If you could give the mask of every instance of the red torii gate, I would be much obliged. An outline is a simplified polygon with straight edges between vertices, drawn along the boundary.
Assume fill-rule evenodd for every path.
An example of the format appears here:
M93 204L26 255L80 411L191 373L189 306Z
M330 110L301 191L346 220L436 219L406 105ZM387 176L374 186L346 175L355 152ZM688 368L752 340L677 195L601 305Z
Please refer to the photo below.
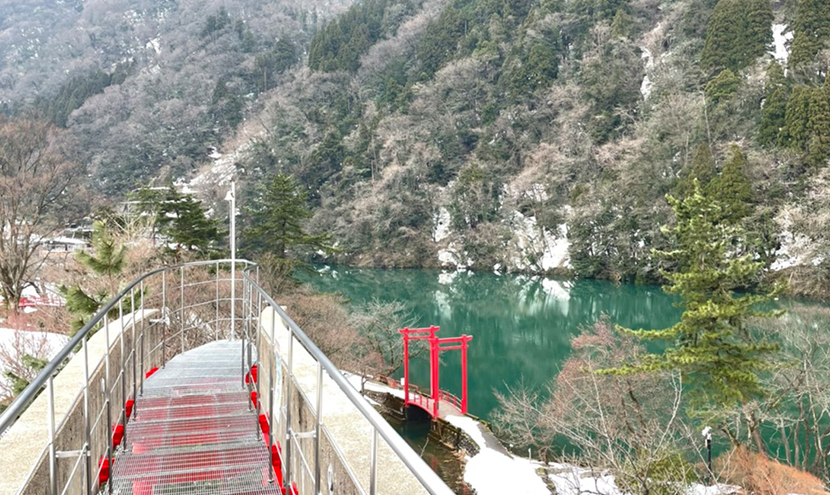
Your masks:
M440 365L439 356L441 351L461 350L462 397L459 404L455 404L463 415L468 413L467 354L468 343L472 340L473 336L463 335L459 337L441 338L436 337L435 333L439 331L439 327L431 326L427 328L413 329L405 328L398 331L403 335L404 351L404 406L414 404L424 408L423 403L410 400L409 366L409 340L427 340L430 348L430 395L432 399L432 411L426 410L434 417L439 417L439 405L442 395L451 396L440 391Z

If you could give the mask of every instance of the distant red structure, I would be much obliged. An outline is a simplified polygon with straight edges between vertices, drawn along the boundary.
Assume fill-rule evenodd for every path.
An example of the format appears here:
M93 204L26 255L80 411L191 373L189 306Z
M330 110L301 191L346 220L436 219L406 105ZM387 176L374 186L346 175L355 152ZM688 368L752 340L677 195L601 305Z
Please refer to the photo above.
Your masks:
M459 337L441 338L435 337L440 327L432 326L428 328L413 329L405 328L398 331L403 335L404 351L404 406L415 405L423 409L433 417L439 417L440 401L450 404L462 414L468 413L467 360L468 343L472 340L472 336L464 335ZM423 394L415 387L410 385L409 376L409 342L415 340L427 340L429 345L430 375L430 391L428 396ZM461 358L462 395L461 399L450 393L440 389L440 352L453 350L461 350Z

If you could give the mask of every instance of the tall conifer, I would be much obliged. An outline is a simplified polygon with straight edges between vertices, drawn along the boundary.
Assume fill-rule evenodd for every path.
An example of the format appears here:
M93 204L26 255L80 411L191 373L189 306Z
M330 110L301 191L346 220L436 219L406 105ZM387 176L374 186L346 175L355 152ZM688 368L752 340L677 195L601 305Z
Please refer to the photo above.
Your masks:
M730 150L731 158L726 162L720 175L712 180L707 188L708 197L719 203L721 210L721 219L731 223L736 223L750 215L754 206L755 199L751 184L746 173L746 158L741 149L736 145L732 145Z
M723 208L718 202L703 195L697 186L693 194L682 200L668 198L676 216L676 225L663 229L673 240L673 250L653 252L658 258L671 262L677 269L662 272L668 282L664 290L681 298L684 311L678 323L663 330L636 330L620 328L623 332L647 340L666 342L665 351L647 354L640 361L621 368L604 370L603 373L625 374L671 370L680 371L689 387L694 406L705 409L728 408L743 404L765 394L758 375L771 367L771 357L778 347L762 340L756 340L747 327L750 318L778 316L776 312L760 311L758 306L769 302L776 293L744 293L738 296L735 291L753 286L763 270L763 263L754 259L751 253L741 256L734 255L734 246L745 242L745 234L738 226L721 222Z

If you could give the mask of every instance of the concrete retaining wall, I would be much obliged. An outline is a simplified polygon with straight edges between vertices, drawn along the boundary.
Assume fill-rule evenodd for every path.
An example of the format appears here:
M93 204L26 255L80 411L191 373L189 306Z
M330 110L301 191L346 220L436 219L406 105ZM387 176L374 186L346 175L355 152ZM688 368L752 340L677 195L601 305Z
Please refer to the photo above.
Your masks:
M49 494L50 472L46 456L49 442L46 391L44 390L0 439L0 495L45 495ZM57 429L55 443L57 451L80 450L84 444L85 432L83 390L85 382L84 356L79 348L76 353L53 379L55 419ZM109 323L109 383L112 390L112 425L124 421L117 416L124 402L121 386L121 336L124 328L124 354L129 354L133 335L132 314ZM91 413L90 423L94 422L105 402L99 382L106 374L106 332L101 329L87 341L89 361L89 405ZM67 493L83 493L85 461L81 461L75 469L79 457L66 457L57 460L57 479L59 492L68 485ZM97 488L98 459L105 454L107 442L106 418L102 417L97 426L91 432L91 462L93 473L93 488ZM133 384L132 360L126 359L126 395L131 397ZM136 312L136 328L155 311ZM143 376L136 365L136 375ZM149 352L145 357L145 363L149 363Z

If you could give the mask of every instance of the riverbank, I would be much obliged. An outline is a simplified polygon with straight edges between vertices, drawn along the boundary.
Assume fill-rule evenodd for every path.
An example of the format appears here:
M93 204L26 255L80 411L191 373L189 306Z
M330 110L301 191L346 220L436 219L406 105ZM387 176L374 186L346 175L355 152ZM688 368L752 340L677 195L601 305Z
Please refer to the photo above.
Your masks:
M485 424L471 417L454 414L445 416L445 421L459 430L466 438L454 446L445 443L444 447L448 450L455 448L463 453L462 464L463 482L471 488L476 495L501 495L508 493L527 495L582 495L586 493L605 495L625 495L624 491L617 486L615 477L606 470L595 467L581 467L573 464L541 461L512 454L490 430ZM741 491L739 486L720 484L709 486L697 483L679 487L686 495L734 495ZM378 394L397 399L403 398L403 391L383 384L369 381L362 384L362 389L372 395ZM361 387L360 376L350 376L356 387ZM386 401L368 399L381 409ZM457 487L456 493L468 493ZM400 429L402 424L392 423ZM467 447L458 448L459 443ZM453 481L441 476L447 481Z

